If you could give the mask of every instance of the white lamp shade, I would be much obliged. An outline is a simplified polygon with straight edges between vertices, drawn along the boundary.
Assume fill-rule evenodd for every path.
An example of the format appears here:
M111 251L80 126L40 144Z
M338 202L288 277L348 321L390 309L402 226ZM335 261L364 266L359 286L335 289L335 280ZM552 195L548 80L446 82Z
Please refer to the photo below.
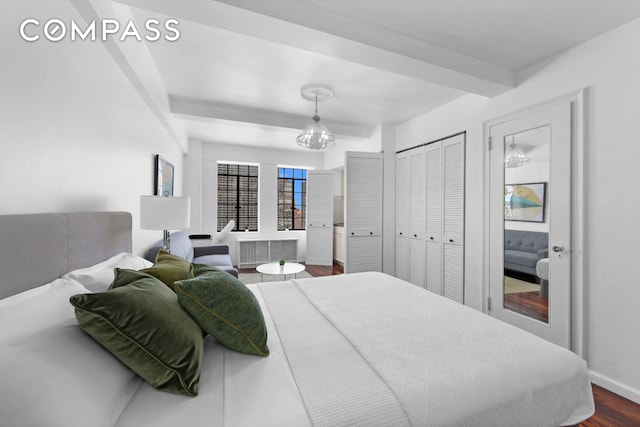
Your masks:
M185 197L140 196L140 225L142 229L157 230L171 230L188 228L190 225L190 197Z

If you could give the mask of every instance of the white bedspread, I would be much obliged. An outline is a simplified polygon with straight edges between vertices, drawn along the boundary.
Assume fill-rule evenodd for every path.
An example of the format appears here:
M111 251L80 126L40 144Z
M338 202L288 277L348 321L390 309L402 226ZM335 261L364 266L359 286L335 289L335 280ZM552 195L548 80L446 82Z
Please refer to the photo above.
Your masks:
M574 424L593 414L594 406L585 362L573 353L493 318L389 276L376 273L360 273L312 280L298 280L289 285L291 292L302 291L307 298L354 346L364 359L387 383L407 413L413 426L552 426ZM267 296L265 285L261 289Z
M574 354L488 316L379 272L250 285L262 308L268 330L269 357L240 354L227 349L208 336L205 341L198 396L193 398L160 392L149 386L78 328L68 296L89 291L78 282L66 277L0 301L0 370L7 393L0 393L0 427L35 426L172 427L184 425L195 427L411 426L554 426L577 423L593 414L593 401L585 363Z
M157 426L283 426L302 427L310 425L360 426L554 426L577 423L593 414L594 407L585 362L574 354L530 334L466 307L389 276L378 273L359 273L347 275L255 285L250 287L262 305L269 332L270 357L263 358L234 353L207 337L198 397L190 398L158 392L146 384L142 385L116 424L120 427Z

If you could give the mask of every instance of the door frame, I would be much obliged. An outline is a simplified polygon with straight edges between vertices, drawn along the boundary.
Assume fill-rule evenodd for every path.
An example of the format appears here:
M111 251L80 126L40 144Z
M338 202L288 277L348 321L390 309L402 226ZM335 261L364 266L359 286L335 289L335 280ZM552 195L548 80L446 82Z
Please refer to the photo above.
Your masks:
M584 215L585 196L584 175L584 143L586 130L585 109L584 105L587 92L584 88L569 93L554 99L521 109L515 112L493 118L483 122L483 172L483 260L482 311L488 315L489 286L490 282L489 274L490 226L490 187L490 132L492 127L560 104L571 103L571 147L572 151L571 166L571 187L572 191L571 206L572 236L571 249L572 253L571 286L570 350L585 359L585 340L584 335L585 313L585 274L584 253L588 250L584 245L585 220Z

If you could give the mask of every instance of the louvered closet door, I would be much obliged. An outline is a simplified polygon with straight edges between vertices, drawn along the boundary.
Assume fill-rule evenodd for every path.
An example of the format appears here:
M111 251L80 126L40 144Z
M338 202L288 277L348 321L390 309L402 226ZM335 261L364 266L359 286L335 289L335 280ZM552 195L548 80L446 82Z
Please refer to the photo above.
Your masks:
M426 187L425 164L425 151L423 146L410 151L410 165L409 169L410 181L410 256L409 281L418 286L425 287L426 259L426 250L425 241L426 223L425 219L426 211Z
M426 289L439 295L444 295L443 275L442 244L439 242L426 241Z
M464 231L464 148L462 136L457 136L444 141L443 146L443 236L444 243L461 245Z
M396 160L396 277L409 281L409 229L410 199L409 152L397 153Z
M382 160L382 153L367 153L347 152L345 163L345 202L346 210L345 214L346 246L345 273L369 271L382 271L382 185L383 181Z
M464 284L463 245L445 244L442 245L443 254L444 278L444 290L442 295L460 303L464 303Z
M457 135L442 142L443 162L443 237L444 295L460 303L464 303L464 187L465 158L464 153L464 135Z
M426 146L425 154L426 158L426 261L426 288L431 291L440 295L443 295L443 275L441 238L442 232L442 170L441 143L437 142Z

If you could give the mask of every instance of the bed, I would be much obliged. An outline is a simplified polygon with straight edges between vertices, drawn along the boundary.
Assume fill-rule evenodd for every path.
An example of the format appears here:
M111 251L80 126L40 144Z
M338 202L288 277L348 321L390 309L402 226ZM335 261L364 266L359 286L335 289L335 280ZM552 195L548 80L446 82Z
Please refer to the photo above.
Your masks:
M203 337L197 396L192 397L159 391L120 362L79 327L69 297L104 292L113 278L115 267L133 272L150 267L150 262L131 254L131 215L121 212L0 216L0 382L0 426L118 426L347 426L552 426L576 424L594 414L594 405L585 361L572 353L479 312L382 273L362 273L252 285L247 286L261 308L268 336L269 354L266 358L231 350L210 336Z

